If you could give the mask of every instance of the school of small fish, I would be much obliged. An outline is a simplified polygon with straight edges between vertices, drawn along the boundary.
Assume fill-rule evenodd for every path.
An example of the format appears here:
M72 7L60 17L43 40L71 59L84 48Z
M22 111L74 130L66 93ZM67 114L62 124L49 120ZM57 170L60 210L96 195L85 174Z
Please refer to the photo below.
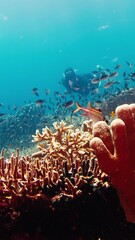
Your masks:
M135 94L135 65L126 60L126 66L123 72L123 68L122 64L116 64L111 71L109 68L104 68L100 65L97 65L97 69L92 71L93 78L90 80L93 85L97 84L97 88L91 89L90 94L82 96L77 93L78 89L77 90L78 85L74 91L75 92L61 91L55 91L53 92L49 89L39 90L38 87L33 87L30 95L35 97L35 101L28 100L22 106L12 105L5 106L3 102L0 103L0 148L5 147L6 148L31 146L31 136L35 131L37 129L41 129L45 126L51 126L54 121L59 121L62 119L66 121L66 117L70 117L70 122L75 117L80 117L81 114L77 113L81 111L82 115L88 118L93 120L93 122L104 120L103 110L106 102L110 103L106 106L111 106L111 98L114 98L118 105L117 99L121 96L126 94L132 92L132 98ZM110 116L114 117L114 109L110 108ZM41 97L40 91L44 92L44 97ZM72 86L72 81L70 81L70 85ZM61 80L58 84L61 85ZM88 106L86 105L90 102Z

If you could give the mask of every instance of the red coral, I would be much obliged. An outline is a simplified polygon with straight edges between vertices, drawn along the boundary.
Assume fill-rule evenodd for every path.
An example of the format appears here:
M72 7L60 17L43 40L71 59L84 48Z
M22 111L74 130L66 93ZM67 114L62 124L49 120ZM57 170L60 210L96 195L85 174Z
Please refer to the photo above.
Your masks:
M118 118L112 121L111 125L109 127L105 122L101 121L95 124L93 128L93 134L94 138L91 141L91 146L94 150L96 154L99 161L99 165L101 169L111 177L112 184L117 190L120 200L122 206L125 212L128 221L135 222L135 104L125 104L116 108L116 114Z

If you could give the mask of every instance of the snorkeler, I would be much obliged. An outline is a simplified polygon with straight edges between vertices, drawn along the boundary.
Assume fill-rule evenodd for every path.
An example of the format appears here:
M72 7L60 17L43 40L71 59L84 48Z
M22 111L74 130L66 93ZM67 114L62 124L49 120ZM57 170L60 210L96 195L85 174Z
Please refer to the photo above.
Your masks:
M67 68L69 69L66 69L63 75L64 75L64 78L62 80L62 85L68 90L66 91L73 92L71 91L78 93L82 95L87 95L91 92L96 88L98 84L92 84L91 81L93 79L93 75L90 73L81 75L77 75L73 69L71 68Z

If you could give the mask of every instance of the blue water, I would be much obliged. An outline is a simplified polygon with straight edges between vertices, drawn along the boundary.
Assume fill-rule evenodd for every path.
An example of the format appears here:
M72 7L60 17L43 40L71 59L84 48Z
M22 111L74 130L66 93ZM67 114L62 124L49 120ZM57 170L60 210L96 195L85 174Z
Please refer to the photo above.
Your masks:
M52 96L54 91L64 91L65 89L59 83L62 77L64 70L68 67L72 67L78 70L78 73L87 73L96 69L96 65L99 64L110 69L120 62L126 69L125 62L126 60L135 64L135 17L134 13L135 5L135 0L45 0L0 0L0 102L7 106L8 104L13 105L21 105L26 101L35 101L35 97L32 93L33 87L37 87L43 99L44 89L50 89Z

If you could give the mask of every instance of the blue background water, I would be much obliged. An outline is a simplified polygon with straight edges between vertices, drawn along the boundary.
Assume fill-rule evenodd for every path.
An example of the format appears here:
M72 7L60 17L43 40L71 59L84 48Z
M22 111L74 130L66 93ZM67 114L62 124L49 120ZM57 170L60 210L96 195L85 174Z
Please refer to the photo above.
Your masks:
M135 5L135 0L57 0L0 0L0 100L4 105L15 104L19 105L30 100L34 101L35 97L32 93L32 87L38 87L40 93L43 94L44 90L49 88L52 92L58 90L65 90L58 84L65 69L70 66L77 69L79 73L87 73L95 69L97 64L110 68L119 63L125 63L126 60L135 64L135 17L134 13Z

